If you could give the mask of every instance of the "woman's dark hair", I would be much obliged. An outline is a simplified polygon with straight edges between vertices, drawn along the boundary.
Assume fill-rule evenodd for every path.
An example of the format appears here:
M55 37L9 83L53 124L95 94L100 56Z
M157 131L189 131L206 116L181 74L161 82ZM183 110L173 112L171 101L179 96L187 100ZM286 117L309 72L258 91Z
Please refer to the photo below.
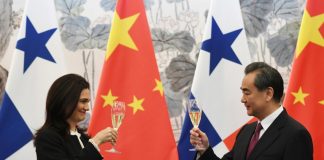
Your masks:
M256 71L257 73L256 78L255 76L254 84L259 91L262 91L268 88L268 87L272 87L274 91L274 93L273 97L276 102L280 102L281 99L283 95L283 90L284 88L283 83L283 79L279 72L275 69L269 65L263 62L254 62L250 64L245 68L245 74L247 74Z
M74 74L68 74L61 77L54 81L48 92L46 102L46 118L45 122L42 127L38 130L35 135L35 140L34 144L37 143L37 136L47 128L51 128L57 131L63 138L67 138L70 132L70 127L67 121L68 118L70 117L77 106L81 92L85 89L89 89L89 83L82 77L78 75Z

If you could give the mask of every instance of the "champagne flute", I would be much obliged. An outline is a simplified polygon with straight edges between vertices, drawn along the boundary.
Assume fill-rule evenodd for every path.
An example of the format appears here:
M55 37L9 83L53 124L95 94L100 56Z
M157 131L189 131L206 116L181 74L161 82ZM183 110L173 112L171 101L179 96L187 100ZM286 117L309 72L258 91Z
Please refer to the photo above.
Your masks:
M123 118L124 120L125 114L125 102L121 101L114 101L112 106L111 109L111 115L112 125L115 130L118 131L118 129L122 123ZM106 151L112 153L116 153L120 154L122 152L120 152L115 149L114 145L111 146L113 147L109 150Z
M194 99L189 99L187 103L187 111L189 112L189 116L194 128L198 128L201 118L202 110L202 108L198 106L197 101ZM199 146L195 146L195 148L189 149L189 151L196 151L196 149L194 149L198 147Z

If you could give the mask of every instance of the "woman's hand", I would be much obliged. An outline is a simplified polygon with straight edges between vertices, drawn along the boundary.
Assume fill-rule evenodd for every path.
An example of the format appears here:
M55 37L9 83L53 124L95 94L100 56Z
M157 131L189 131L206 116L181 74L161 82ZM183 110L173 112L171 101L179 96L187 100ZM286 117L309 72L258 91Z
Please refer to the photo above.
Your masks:
M110 127L108 127L100 131L92 138L95 143L99 146L101 144L106 142L110 142L113 146L114 145L117 139L117 131Z

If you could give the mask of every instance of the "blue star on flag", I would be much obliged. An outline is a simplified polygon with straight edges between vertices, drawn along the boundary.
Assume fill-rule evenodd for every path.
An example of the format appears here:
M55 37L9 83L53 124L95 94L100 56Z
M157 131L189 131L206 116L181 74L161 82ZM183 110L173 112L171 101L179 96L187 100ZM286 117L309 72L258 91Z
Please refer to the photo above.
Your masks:
M56 30L56 28L51 29L43 32L42 33L38 33L31 22L27 16L26 23L26 31L25 38L20 39L17 43L16 48L22 51L24 51L25 54L24 59L24 73L29 67L37 57L56 63L54 59L48 50L46 46L47 42Z
M240 33L242 29L239 29L226 34L223 34L216 22L214 18L212 18L211 34L211 38L207 40L204 41L201 49L205 51L210 53L210 63L209 76L212 73L222 58L229 60L238 64L242 64L241 63L240 61L231 47L231 46L234 41L238 36Z

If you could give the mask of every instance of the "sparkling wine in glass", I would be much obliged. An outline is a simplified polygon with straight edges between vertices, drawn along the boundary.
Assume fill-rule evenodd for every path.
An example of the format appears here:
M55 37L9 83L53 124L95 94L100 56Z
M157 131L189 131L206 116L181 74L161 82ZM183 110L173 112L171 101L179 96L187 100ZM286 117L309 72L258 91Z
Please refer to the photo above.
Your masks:
M112 106L111 109L111 115L112 125L115 130L118 131L118 129L122 123L123 118L124 120L125 114L125 102L121 101L114 101ZM120 153L118 154L122 153L118 151L114 148L114 144L110 150L107 150L107 152L114 153Z
M201 118L202 110L202 108L198 106L197 101L194 99L189 99L187 103L187 110L189 114L189 116L194 128L198 128ZM198 147L199 146L195 146L195 148L189 149L189 151L196 151L196 149L194 149Z

